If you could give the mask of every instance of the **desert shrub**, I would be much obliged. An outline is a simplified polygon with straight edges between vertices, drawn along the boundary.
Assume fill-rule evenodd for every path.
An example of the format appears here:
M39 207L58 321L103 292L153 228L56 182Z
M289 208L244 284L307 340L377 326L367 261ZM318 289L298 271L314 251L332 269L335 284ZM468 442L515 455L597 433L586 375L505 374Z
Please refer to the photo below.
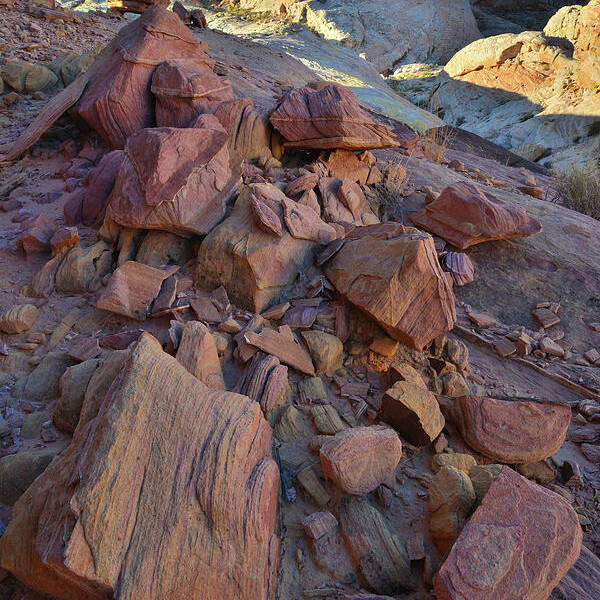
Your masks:
M575 168L555 174L557 192L562 199L565 206L571 209L594 218L600 220L600 173L598 168Z

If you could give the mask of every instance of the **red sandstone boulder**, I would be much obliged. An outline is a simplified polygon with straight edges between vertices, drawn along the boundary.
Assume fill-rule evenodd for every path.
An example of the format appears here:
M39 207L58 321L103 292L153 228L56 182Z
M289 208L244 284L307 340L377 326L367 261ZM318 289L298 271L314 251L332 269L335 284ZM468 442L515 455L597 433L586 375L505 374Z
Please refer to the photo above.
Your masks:
M481 242L531 236L541 232L543 228L538 221L528 216L523 207L501 203L494 197L485 194L473 184L462 182L446 187L437 199L428 204L422 212L410 217L416 225L442 238L460 249L464 249Z
M451 418L457 425L464 439L470 446L493 460L509 464L532 463L543 460L556 453L563 444L571 417L571 411L568 406L530 401L504 400L472 396L464 396L454 400L451 410Z
M119 168L107 211L107 215L121 226L144 229L158 229L178 234L191 234L205 235L224 217L226 201L235 190L239 179L239 170L231 171L227 146L227 134L214 116L202 114L195 123L195 127L186 129L162 127L141 130L128 139L124 158Z
M112 148L123 149L130 134L155 125L154 98L151 92L151 79L156 66L169 59L207 59L205 44L197 40L176 14L160 6L153 6L144 12L139 18L120 30L110 49L110 56L103 55L102 73L91 81L72 111L98 133Z
M353 92L348 88L336 85L328 85L317 91L307 87L292 90L271 115L270 122L282 135L285 147L318 149L335 148L359 150L394 147L398 145L394 135L386 126L375 123L365 111L361 109Z
M276 591L279 544L275 531L280 473L271 455L271 431L257 403L242 395L206 387L163 351L158 341L145 332L127 356L98 405L97 414L76 431L70 446L40 475L13 508L10 524L0 541L0 564L29 586L60 600L154 600L160 598L185 598L191 600L219 600L226 598L273 599ZM81 416L88 413L86 396Z
M581 547L582 533L577 515L564 498L524 478L508 467L503 467L485 495L481 504L466 524L434 579L434 588L437 600L546 600L554 588L578 558Z
M91 175L87 189L83 198L81 210L81 219L84 224L90 226L102 222L105 214L106 205L114 186L117 173L123 157L123 151L115 150L104 155Z
M368 427L357 427L344 430L338 433L321 447L320 454L321 464L324 476L334 482L345 494L361 495L369 493L382 483L393 481L395 470L402 455L402 444L396 433L388 427L375 425Z
M77 227L73 226L68 227L62 227L55 232L51 238L50 243L53 255L57 255L78 244L80 240L80 238Z
M440 335L453 328L456 318L452 288L438 262L433 240L430 236L414 229L391 223L357 228L347 236L344 245L325 265L324 269L330 281L343 296L377 321L390 336L419 351Z
M323 221L317 213L310 207L290 199L286 198L282 200L283 208L284 220L288 230L294 238L309 240L320 243L328 243L339 237L335 229L330 225Z
M217 76L213 71L214 61L207 56L201 56L191 59L173 59L164 62L157 67L152 77L152 92L156 98L156 125L160 127L188 127L193 120L203 113L213 113L215 108L221 101L234 99L231 83L227 79Z

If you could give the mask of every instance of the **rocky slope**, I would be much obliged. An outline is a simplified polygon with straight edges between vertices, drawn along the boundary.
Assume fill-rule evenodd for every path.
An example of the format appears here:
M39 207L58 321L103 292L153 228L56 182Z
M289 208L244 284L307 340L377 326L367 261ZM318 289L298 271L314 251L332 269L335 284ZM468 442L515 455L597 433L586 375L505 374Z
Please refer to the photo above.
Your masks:
M154 6L135 17L80 14L56 8L30 15L19 0L5 12L4 40L47 25L54 36L63 27L92 48L100 36L106 47L89 62L74 60L70 82L30 68L56 56L32 48L31 64L19 68L30 88L6 88L0 99L15 98L0 169L0 596L7 599L320 598L327 600L514 598L593 600L600 592L600 468L599 222L564 208L555 200L554 181L543 169L481 138L456 129L449 144L406 125L425 113L394 94L373 68L347 49L276 21L266 23L218 11L205 13L209 23L240 34L206 28L203 14ZM423 130L442 124L432 116ZM27 50L13 44L21 59Z
M529 159L564 170L574 163L580 166L592 166L600 153L600 138L598 134L600 99L598 84L600 80L600 54L598 50L600 4L593 0L585 6L564 7L549 20L542 32L505 33L476 41L462 49L447 63L439 77L432 81L433 103L443 112L445 120L504 146Z

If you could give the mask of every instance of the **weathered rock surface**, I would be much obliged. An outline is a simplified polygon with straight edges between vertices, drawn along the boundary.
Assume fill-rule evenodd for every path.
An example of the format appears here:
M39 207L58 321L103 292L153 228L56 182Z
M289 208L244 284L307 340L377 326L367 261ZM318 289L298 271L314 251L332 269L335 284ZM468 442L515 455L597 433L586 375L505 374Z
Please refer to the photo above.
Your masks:
M451 547L464 525L475 503L476 497L474 487L467 473L450 466L443 466L435 475L429 484L429 499L428 503L429 515L429 528L433 539L440 552L444 553Z
M320 450L320 456L323 473L326 478L332 480L345 494L362 495L372 491L383 482L393 481L395 469L402 455L402 445L396 433L390 428L383 426L370 426L347 429L337 433L334 438L323 445Z
M424 211L411 217L413 223L442 238L460 249L464 249L481 242L530 236L541 232L542 228L540 223L527 215L526 211L521 207L502 204L495 198L485 194L473 184L460 183L445 188L438 198L426 206Z
M555 454L563 444L571 417L571 409L567 406L555 404L524 401L512 401L472 396L463 396L454 401L451 418L455 421L467 444L491 459L510 464L537 462Z
M101 240L85 249L78 245L74 246L63 255L64 257L57 268L54 283L58 292L83 292L94 291L100 288L103 277L113 269L113 248L106 242Z
M465 526L434 579L434 589L438 600L479 599L548 598L553 589L576 561L580 553L582 534L576 513L562 497L525 479L508 467L503 467L478 508Z
M298 272L308 267L312 261L315 242L293 238L286 230L280 238L264 231L255 221L249 197L256 190L263 198L267 196L281 199L283 193L270 184L251 184L242 188L230 217L214 229L203 241L199 249L195 279L200 286L210 289L224 284L233 302L242 307L259 312L282 299L292 288ZM281 217L281 202L273 202L271 208Z
M394 594L413 589L415 584L410 568L410 562L403 543L390 527L381 513L364 498L345 497L342 501L340 511L340 526L350 554L356 566L357 574L362 585L378 594Z
M300 332L307 345L317 372L332 376L336 370L342 366L343 350L343 344L336 336L321 331L313 330Z
M124 157L119 167L106 214L121 226L145 229L158 229L175 233L205 235L225 216L225 203L232 194L239 179L239 172L230 170L227 143L227 134L215 117L208 115L201 115L191 128L152 128L139 131L128 138Z
M597 22L599 10L596 2L584 7L565 7L552 18L542 33L537 31L524 31L517 33L504 33L478 40L460 50L448 63L436 82L435 102L444 109L446 120L512 150L530 160L538 160L545 165L551 164L563 171L571 164L591 165L598 150L598 139L589 135L589 128L597 118L600 102L594 91L599 65L600 53L597 42L589 42L597 36Z
M426 61L445 63L452 54L470 42L481 37L469 2L462 0L457 1L445 0L435 2L427 0L417 6L407 0L377 0L371 3L334 1L325 3L314 0L301 2L286 0L282 2L255 0L242 0L241 6L255 10L270 10L277 15L304 22L312 29L329 40L334 40L362 55L381 72L391 72L398 64Z
M152 77L152 92L156 98L156 124L160 127L188 127L197 116L204 113L213 113L217 105L222 101L234 99L231 84L227 79L218 77L213 71L214 61L208 57L200 57L190 60L173 59L161 63L156 69Z
M279 542L274 532L279 482L278 469L270 457L272 435L258 405L241 395L208 389L163 351L155 339L145 333L137 343L107 395L96 418L77 432L71 445L26 492L13 510L11 522L0 543L0 563L32 588L65 600L88 598L145 599L174 596L208 600L225 597L271 599L275 592Z
M76 428L78 424L86 390L91 378L96 370L100 365L100 361L96 359L91 359L66 369L60 380L60 396L54 410L52 418L54 425L59 429L64 431L73 432Z
M0 331L9 334L18 334L26 331L32 328L38 319L39 312L35 305L29 304L22 304L10 308L4 311L0 315Z
M600 595L600 559L584 545L582 545L580 554L577 560L550 595L549 600L593 600Z
M172 274L175 267L160 269L152 267L133 261L128 261L114 272L107 285L98 298L96 305L99 309L108 311L139 320L145 320L151 304L160 292L163 281Z
M341 294L377 321L390 336L420 351L436 337L452 328L456 319L452 289L439 265L432 238L411 228L405 228L396 224L383 224L359 228L347 237L344 246L324 267L328 278Z
M62 448L45 448L40 450L24 451L0 458L0 503L12 506L34 481L46 468Z
M72 365L74 361L70 360L66 352L48 352L38 365L27 377L24 384L23 395L26 399L37 402L44 401L59 395L59 387L60 379L67 368Z
M392 426L413 445L427 445L434 441L443 429L445 421L437 401L433 394L417 384L405 381L399 381L383 395L379 418Z
M311 148L315 149L336 148L355 150L392 147L398 145L393 133L385 126L375 123L365 111L361 109L356 98L350 89L335 85L328 85L317 91L307 87L291 91L271 115L270 122L283 136L285 146L292 148Z

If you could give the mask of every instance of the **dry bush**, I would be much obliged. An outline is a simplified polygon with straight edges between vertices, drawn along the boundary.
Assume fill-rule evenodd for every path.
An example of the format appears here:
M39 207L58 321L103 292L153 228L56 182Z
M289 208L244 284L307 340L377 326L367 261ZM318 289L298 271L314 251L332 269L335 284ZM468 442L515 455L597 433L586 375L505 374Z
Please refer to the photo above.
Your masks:
M574 168L567 171L555 174L556 184L556 189L563 202L566 207L594 218L600 220L600 173L597 168Z
M446 162L446 156L447 150L455 136L455 132L448 127L441 127L428 130L421 134L421 147L428 158L433 161L440 164ZM429 102L428 111L436 116L441 117L436 98L433 96Z

